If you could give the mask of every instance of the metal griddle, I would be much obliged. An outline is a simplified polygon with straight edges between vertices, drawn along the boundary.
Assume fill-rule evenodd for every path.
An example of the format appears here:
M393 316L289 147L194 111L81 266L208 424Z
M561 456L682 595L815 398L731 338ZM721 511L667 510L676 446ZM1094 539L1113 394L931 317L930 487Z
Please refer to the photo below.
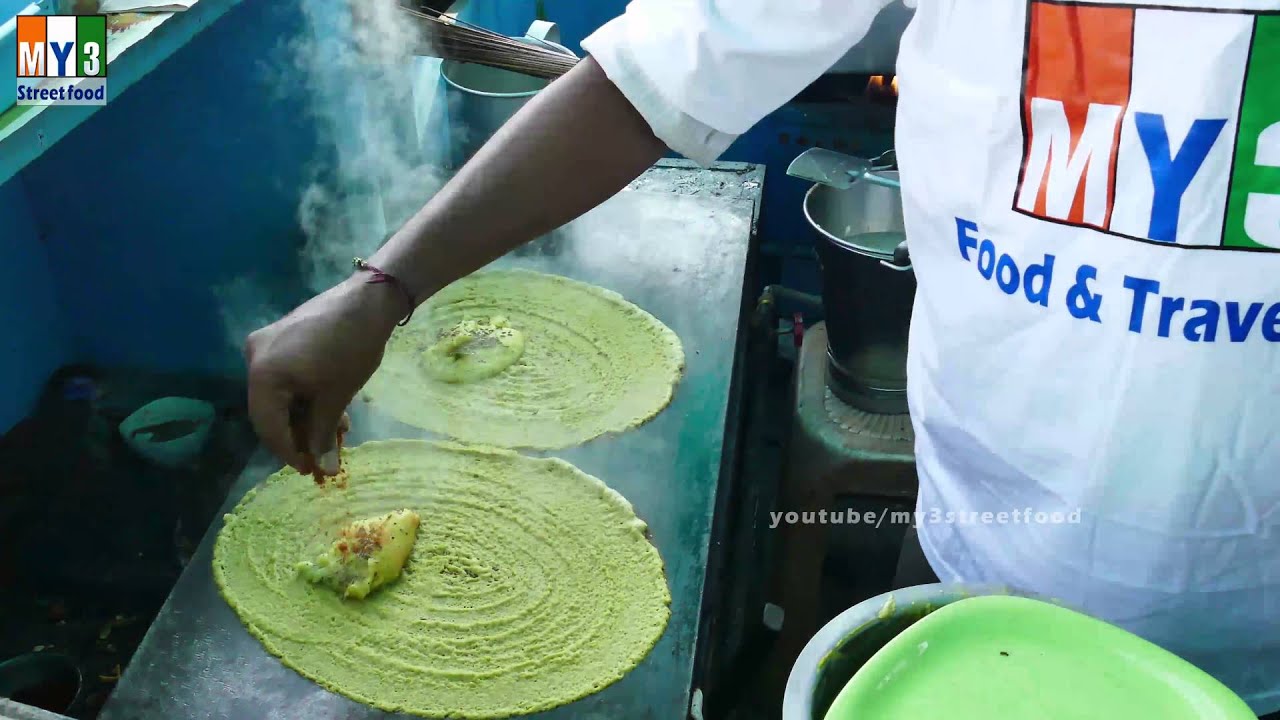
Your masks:
M763 167L726 162L705 170L685 161L661 161L625 191L575 223L499 261L497 265L526 267L561 274L616 290L667 323L681 338L687 357L686 373L669 408L641 428L556 454L599 477L627 497L651 528L653 539L665 562L673 600L671 620L660 642L639 667L616 684L588 698L536 717L574 720L688 717L695 655L708 580L715 587L718 557L713 554L713 519L723 467L732 469L737 424L734 374L743 341L744 288L763 180ZM213 542L222 523L221 512L166 602L103 711L102 720L253 719L360 720L392 716L328 692L284 666L249 635L215 589L210 567ZM222 512L229 511L244 494L279 466L260 454L233 486ZM352 445L372 438L364 434L368 408L354 407ZM403 437L422 437L422 432L403 427Z

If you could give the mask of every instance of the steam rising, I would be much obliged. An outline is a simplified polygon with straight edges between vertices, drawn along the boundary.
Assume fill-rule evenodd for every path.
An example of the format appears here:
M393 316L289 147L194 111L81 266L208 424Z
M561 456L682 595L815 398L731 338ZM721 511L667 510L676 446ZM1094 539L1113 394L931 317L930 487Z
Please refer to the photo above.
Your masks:
M297 0L301 30L276 49L264 71L278 101L302 101L304 116L294 121L312 125L318 141L307 187L300 188L296 219L305 239L299 255L301 275L308 295L320 293L350 274L352 257L369 255L431 197L447 179L445 164L447 149L443 103L435 103L439 61L410 54L418 39L413 24L405 22L395 0ZM217 292L223 308L224 327L232 344L238 347L247 333L273 321L290 309L267 302L280 289L264 285L281 274L273 271L261 280L241 277Z
M303 297L296 297L298 288L281 287L283 273L277 269L254 276L243 276L215 290L229 344L240 349L247 334L278 319L301 300L327 289L352 273L351 258L370 255L445 183L448 140L442 102L438 102L438 60L411 55L418 38L413 24L406 21L395 0L295 0L300 14L300 32L277 47L264 71L278 101L302 102L305 115L292 121L312 124L318 142L307 186L300 189L296 216L304 238L298 258ZM353 407L353 443L369 437L412 436L401 428L393 428Z
M434 62L414 58L411 51L418 41L415 27L400 13L396 0L299 0L305 31L289 46L289 65L307 94L322 148L332 153L331 162L303 192L297 218L307 238L301 255L308 289L319 293L349 274L351 257L369 255L444 183L443 161L446 149L418 120L419 104L429 100L413 92L422 75L435 78Z

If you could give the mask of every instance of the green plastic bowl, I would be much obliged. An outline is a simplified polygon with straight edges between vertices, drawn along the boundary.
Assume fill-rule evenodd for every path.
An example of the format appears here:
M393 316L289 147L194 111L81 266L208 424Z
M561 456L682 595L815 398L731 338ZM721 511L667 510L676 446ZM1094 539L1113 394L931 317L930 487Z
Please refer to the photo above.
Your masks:
M960 600L932 612L889 641L854 674L827 711L824 720L918 720L925 717L952 720L1073 720L1257 720L1245 702L1214 678L1177 656L1127 631L1071 610L1037 600L1013 596L983 596Z

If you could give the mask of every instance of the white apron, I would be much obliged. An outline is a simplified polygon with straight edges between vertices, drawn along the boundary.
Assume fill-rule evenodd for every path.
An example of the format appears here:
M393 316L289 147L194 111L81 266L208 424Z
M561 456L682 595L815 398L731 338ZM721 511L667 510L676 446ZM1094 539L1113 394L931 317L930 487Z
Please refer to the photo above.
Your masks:
M897 148L902 171L908 240L919 283L909 350L909 398L919 440L921 543L942 579L1001 582L1060 599L1176 651L1240 692L1259 713L1280 709L1280 254L1280 29L1276 14L1019 2L999 12L924 6L903 40ZM1009 511L1005 524L972 519L968 511ZM1254 3L1252 9L1280 10L1280 3ZM1247 3L1214 5L1243 11Z
M1023 0L922 0L902 42L898 70L901 88L896 144L902 174L907 237L918 281L908 364L908 391L918 442L920 542L943 580L1004 583L1054 598L1137 633L1184 656L1238 691L1259 714L1280 709L1280 204L1280 0L1163 0L1156 5ZM747 127L814 79L860 37L881 2L800 0L783 8L763 0L640 0L584 44L664 141L692 158L710 161Z

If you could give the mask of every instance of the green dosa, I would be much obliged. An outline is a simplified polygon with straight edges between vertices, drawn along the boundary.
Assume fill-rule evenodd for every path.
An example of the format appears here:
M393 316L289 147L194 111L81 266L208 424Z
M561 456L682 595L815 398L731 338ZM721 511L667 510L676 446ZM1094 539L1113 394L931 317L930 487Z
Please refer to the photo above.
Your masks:
M219 589L252 634L286 665L332 691L384 710L431 717L498 718L542 711L577 700L617 681L644 659L665 630L671 602L661 558L629 503L599 480L558 459L525 457L508 450L409 440L370 442L343 452L348 483L320 485L286 467L247 494L225 521L214 547L213 572ZM361 600L348 599L299 575L298 564L324 550L347 523L405 508L422 517L414 545L400 577Z
M363 398L403 423L465 442L512 448L559 449L580 444L603 434L626 431L649 420L669 404L684 367L684 353L677 335L658 319L609 290L559 276L524 270L487 270L456 281L422 305L408 325L397 329L388 343L381 366L364 388ZM474 332L472 344L458 336Z

